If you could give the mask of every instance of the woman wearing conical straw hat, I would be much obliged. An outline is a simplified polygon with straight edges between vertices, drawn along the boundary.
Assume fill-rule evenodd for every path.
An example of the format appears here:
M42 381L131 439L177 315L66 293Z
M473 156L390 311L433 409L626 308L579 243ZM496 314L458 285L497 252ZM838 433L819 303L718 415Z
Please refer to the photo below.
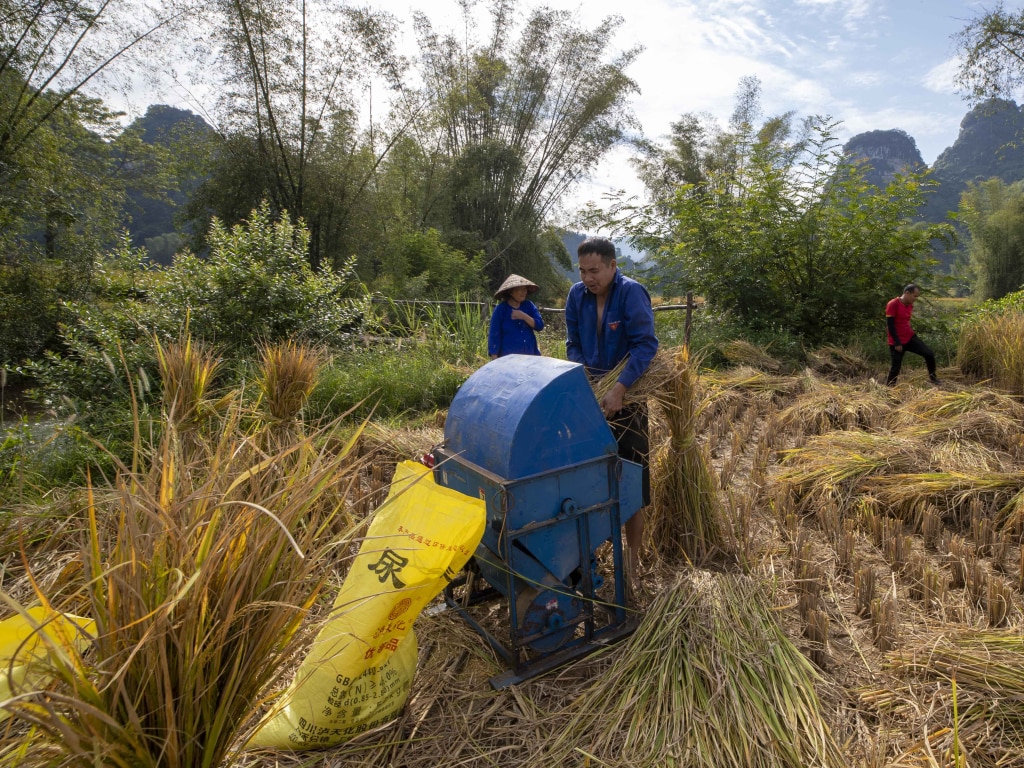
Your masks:
M494 309L490 322L488 342L488 353L491 359L510 354L541 355L535 333L543 329L544 324L537 307L527 299L528 295L538 290L538 286L529 280L516 274L510 274L495 293L498 303Z

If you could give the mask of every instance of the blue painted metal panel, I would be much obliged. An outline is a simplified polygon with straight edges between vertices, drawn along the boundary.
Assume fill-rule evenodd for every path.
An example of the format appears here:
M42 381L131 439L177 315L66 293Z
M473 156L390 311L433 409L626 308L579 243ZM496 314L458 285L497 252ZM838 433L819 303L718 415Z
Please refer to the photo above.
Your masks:
M490 362L474 373L461 387L449 408L445 431L445 445L453 453L505 479L515 479L570 465L605 454L616 455L616 443L591 389L583 367L579 364L538 356L509 355Z

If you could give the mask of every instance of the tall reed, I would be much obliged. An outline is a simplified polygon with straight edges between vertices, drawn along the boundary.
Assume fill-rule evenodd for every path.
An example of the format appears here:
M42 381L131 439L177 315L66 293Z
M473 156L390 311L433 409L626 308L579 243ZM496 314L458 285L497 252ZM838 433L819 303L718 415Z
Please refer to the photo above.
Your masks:
M1001 312L989 312L981 313L967 320L961 328L958 344L958 365L965 374L989 380L996 386L1016 395L1024 395L1024 311L1018 308L1009 308Z

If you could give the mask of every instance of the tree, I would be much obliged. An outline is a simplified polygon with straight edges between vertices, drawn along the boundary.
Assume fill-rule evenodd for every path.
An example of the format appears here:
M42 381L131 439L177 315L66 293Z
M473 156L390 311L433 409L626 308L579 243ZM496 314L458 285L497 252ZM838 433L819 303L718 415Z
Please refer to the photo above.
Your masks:
M592 30L580 27L573 14L542 8L530 11L521 29L515 28L515 0L494 0L490 6L492 25L490 38L482 38L473 21L470 2L463 2L465 37L437 33L423 14L416 17L424 85L418 104L427 104L417 137L423 147L437 147L446 164L447 193L441 205L432 206L431 221L467 254L484 249L486 274L494 286L511 271L526 272L543 281L550 273L549 260L551 239L543 236L546 219L567 189L593 168L609 148L623 139L635 122L627 100L638 88L625 72L640 51L633 49L613 55L612 39L622 19L608 18Z
M185 0L173 0L155 8L130 0L40 0L30 3L13 0L0 0L0 190L0 216L6 232L26 214L43 206L52 209L42 214L57 222L63 202L51 198L61 196L62 184L51 184L55 135L68 132L75 122L103 137L112 126L112 116L94 96L101 86L113 87L131 71L132 55L140 52L186 16Z
M213 176L189 211L198 224L214 213L230 224L263 199L269 200L275 212L288 211L295 221L303 220L311 235L309 259L315 269L324 261L339 268L350 252L343 251L352 214L373 179L374 170L396 137L386 135L382 148L360 134L355 116L358 85L369 85L373 76L380 75L393 87L399 88L404 64L393 52L394 21L390 16L322 0L251 2L247 0L218 0L210 5L213 50L200 59L207 72L217 72L220 100L215 108L221 143L213 153Z
M931 240L948 233L948 225L910 226L928 182L921 173L898 177L883 190L866 183L863 169L845 160L835 135L836 125L826 117L807 120L799 131L792 131L789 115L767 120L757 129L757 90L746 82L729 130L699 132L715 139L703 145L685 144L664 150L669 159L692 157L683 167L693 181L664 185L653 201L643 205L627 200L600 214L611 227L625 230L635 242L660 245L654 255L668 290L699 292L715 307L730 312L752 329L775 327L791 331L812 343L838 338L866 321L876 321L885 301L899 285L926 275Z
M1009 13L999 1L993 9L974 18L954 37L960 60L956 81L971 99L978 101L995 96L1011 96L1024 85L1024 10Z
M962 195L958 218L966 224L970 235L968 254L975 295L982 299L997 299L1024 287L1024 181L1007 184L996 177L983 182L970 184Z

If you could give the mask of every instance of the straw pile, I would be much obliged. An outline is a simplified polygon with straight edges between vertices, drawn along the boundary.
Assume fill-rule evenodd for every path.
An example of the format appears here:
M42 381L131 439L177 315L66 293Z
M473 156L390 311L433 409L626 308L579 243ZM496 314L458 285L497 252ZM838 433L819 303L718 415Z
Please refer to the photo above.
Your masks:
M1024 746L1024 666L1024 638L1019 631L976 631L948 628L936 642L929 640L914 651L891 655L890 665L904 675L921 676L939 681L940 686L935 695L935 709L940 717L956 728L947 735L947 752L954 751L953 735L960 741L959 750L973 757L972 765L1020 765Z
M815 688L818 678L808 659L789 641L776 621L762 585L747 577L692 571L679 576L654 600L637 632L616 652L612 663L563 715L553 718L552 737L534 764L557 766L669 766L703 768L769 768L846 765L822 718Z
M806 377L805 391L775 417L773 426L786 432L798 427L806 434L821 434L836 429L874 429L880 426L893 408L885 390L878 387L868 387L845 384L834 384L811 377Z
M719 350L730 363L749 366L773 373L779 373L782 368L781 362L767 353L763 348L745 340L738 339L719 345Z
M812 350L806 353L809 366L818 374L831 378L860 378L871 374L872 368L868 363L860 349L827 345L818 349Z

